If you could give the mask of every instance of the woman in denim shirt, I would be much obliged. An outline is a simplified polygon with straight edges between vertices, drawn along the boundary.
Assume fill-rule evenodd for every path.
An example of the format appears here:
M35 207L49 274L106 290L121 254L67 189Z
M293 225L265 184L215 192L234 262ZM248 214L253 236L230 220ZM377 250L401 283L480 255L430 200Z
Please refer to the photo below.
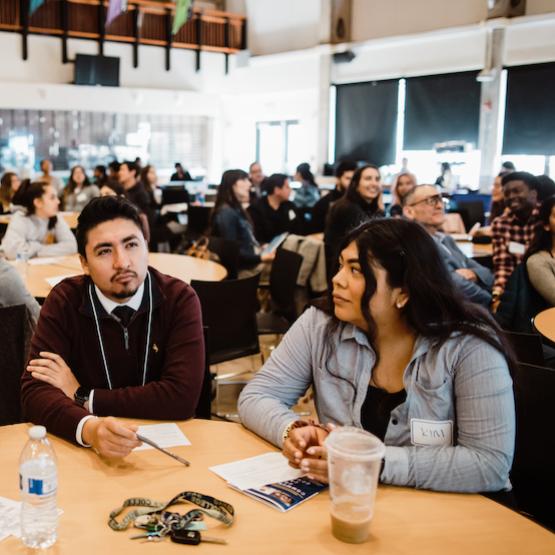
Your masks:
M239 244L239 261L240 277L264 270L264 263L271 262L275 256L275 252L260 255L260 247L254 236L252 224L248 215L243 207L243 203L248 203L251 184L248 178L248 174L242 170L228 170L223 173L218 190L211 222L212 233L216 236L235 241Z
M333 279L334 316L312 307L297 320L262 370L244 389L238 404L244 425L280 447L290 462L318 480L327 481L326 450L322 444L330 428L300 421L291 408L312 384L319 422L334 425L352 425L364 428L381 437L387 446L381 479L384 483L445 491L477 492L510 489L509 474L514 450L515 422L512 385L505 353L509 352L495 323L482 308L465 301L455 289L432 239L420 225L405 220L375 219L352 231L342 245L339 271Z

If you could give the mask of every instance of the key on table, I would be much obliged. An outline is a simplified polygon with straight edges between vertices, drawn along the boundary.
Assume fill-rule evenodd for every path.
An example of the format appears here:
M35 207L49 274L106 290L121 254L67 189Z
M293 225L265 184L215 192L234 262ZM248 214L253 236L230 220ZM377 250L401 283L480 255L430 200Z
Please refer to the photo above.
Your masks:
M227 544L226 540L219 538L210 537L210 536L201 535L199 531L189 530L183 530L179 529L177 530L173 530L170 534L171 541L177 543L192 545L198 545L201 541L206 542L222 544Z

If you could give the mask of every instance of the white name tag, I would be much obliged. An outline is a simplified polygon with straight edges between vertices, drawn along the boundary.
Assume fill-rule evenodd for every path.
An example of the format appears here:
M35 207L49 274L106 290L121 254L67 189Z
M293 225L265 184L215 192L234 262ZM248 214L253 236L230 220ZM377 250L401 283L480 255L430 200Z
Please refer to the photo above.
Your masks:
M291 208L288 213L289 220L294 220L296 218L296 214Z
M519 242L510 241L508 249L511 254L518 255L524 255L526 249L524 244L518 243Z
M453 445L453 423L451 420L447 421L437 421L418 419L411 419L411 442L413 445L426 446L449 446Z

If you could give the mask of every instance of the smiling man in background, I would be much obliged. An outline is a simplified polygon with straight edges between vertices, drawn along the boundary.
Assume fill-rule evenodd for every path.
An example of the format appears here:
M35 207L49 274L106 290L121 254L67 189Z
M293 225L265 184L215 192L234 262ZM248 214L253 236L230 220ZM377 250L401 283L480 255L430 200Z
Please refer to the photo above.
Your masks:
M193 417L201 390L204 371L203 334L199 301L192 288L184 282L163 274L148 266L148 252L137 208L121 197L101 197L92 200L80 214L77 230L78 250L85 275L67 278L54 288L45 301L32 342L29 364L22 378L21 402L25 419L46 426L48 431L84 446L93 446L102 456L123 457L140 444L136 437L137 427L112 417L181 420Z
M527 172L512 172L502 177L503 195L507 212L494 219L492 225L493 261L495 280L493 290L494 303L502 294L508 280L518 263L520 263L537 229L541 224L539 217L538 196L539 182L535 176Z

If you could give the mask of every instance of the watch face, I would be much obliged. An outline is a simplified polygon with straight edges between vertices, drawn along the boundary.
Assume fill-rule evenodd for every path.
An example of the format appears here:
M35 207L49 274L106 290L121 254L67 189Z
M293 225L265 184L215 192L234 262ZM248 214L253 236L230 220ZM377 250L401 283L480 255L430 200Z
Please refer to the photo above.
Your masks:
M85 388L83 387L79 387L75 393L74 398L75 402L81 406L82 406L88 401L90 394L90 389Z

